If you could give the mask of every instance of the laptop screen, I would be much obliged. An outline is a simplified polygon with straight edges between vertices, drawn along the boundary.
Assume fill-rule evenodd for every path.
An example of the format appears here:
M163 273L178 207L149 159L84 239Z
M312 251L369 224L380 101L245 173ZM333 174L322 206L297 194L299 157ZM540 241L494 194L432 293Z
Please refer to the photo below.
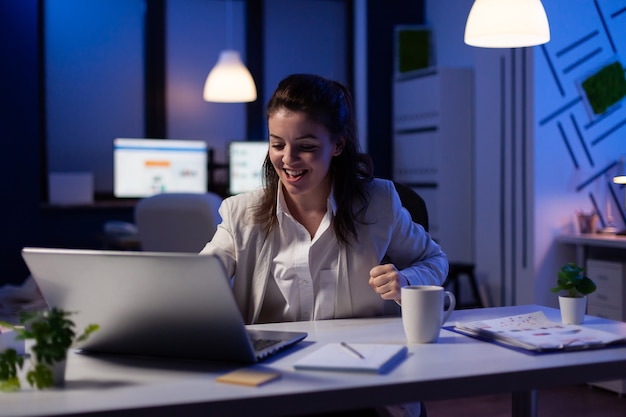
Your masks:
M141 198L164 192L184 192L203 193L207 192L207 147L206 142L198 140L142 139L116 138L114 142L113 156L114 174L114 197Z
M229 143L228 153L229 161L229 193L233 195L253 190L262 187L262 166L268 151L268 141L233 141Z

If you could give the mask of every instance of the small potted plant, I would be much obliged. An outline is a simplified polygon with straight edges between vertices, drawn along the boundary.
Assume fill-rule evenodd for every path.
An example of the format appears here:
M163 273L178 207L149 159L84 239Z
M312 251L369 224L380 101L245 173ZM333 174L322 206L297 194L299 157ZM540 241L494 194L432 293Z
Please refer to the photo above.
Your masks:
M587 295L593 293L596 289L596 284L588 277L584 273L584 269L575 263L571 262L562 266L558 273L557 286L550 290L556 293L560 292L565 293L559 296L559 304L563 323L568 324L581 324L583 321L587 303Z
M72 313L56 308L50 310L25 312L20 315L20 326L13 326L6 323L2 325L12 328L16 333L16 340L33 340L31 351L31 368L26 374L26 379L29 384L39 389L64 385L66 360L69 349L76 343L87 339L91 333L98 330L99 326L95 324L88 325L83 332L77 336L74 330L75 324L69 317ZM16 349L8 349L0 353L0 391L15 391L21 387L18 372L24 366L24 358L18 355Z

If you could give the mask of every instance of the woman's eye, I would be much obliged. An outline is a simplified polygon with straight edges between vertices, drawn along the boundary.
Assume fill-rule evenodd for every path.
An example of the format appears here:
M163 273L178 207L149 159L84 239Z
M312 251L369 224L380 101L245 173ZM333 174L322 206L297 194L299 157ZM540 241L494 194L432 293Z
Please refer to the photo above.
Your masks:
M316 145L300 145L299 147L302 151L306 152L310 152L314 151L317 147Z
M284 148L284 144L273 144L270 146L274 149L278 150L282 150Z

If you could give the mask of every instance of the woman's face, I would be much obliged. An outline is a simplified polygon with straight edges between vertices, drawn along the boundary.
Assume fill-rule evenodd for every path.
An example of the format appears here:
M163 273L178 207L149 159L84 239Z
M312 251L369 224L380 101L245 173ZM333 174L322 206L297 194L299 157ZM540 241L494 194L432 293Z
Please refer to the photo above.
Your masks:
M306 114L282 109L274 113L268 118L269 140L269 157L287 193L291 195L314 195L325 200L331 187L331 178L329 173L332 157L340 154L344 144L334 142L325 126L308 118Z

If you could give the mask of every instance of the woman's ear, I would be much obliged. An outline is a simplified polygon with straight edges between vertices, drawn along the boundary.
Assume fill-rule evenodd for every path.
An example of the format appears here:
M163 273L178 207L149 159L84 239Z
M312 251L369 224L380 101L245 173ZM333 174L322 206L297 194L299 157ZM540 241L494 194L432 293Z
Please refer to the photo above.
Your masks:
M335 147L335 151L333 152L333 156L337 156L341 154L344 148L345 142L345 138L343 137L341 137L339 141L336 142Z

